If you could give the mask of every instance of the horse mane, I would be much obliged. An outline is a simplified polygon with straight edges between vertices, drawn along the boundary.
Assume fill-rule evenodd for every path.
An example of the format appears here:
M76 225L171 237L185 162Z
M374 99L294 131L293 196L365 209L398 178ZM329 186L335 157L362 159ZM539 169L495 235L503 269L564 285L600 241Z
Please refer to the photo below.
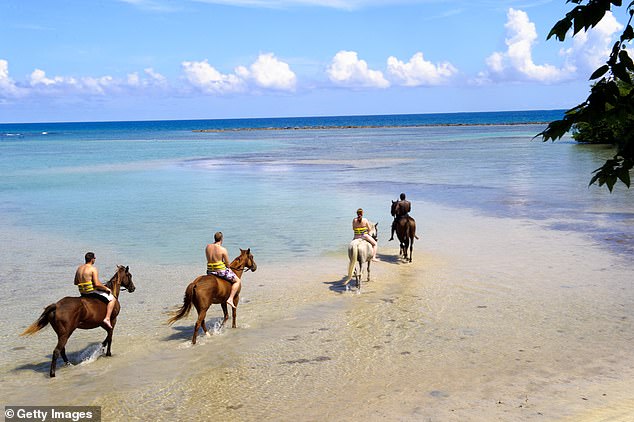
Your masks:
M230 262L232 263L229 264L229 268L234 269L235 269L240 266L240 260L243 256L247 254L248 250L244 250L240 249L240 255Z
M117 277L121 269L120 265L119 267L118 265L117 270L107 283L104 285L110 289L112 289L115 277Z

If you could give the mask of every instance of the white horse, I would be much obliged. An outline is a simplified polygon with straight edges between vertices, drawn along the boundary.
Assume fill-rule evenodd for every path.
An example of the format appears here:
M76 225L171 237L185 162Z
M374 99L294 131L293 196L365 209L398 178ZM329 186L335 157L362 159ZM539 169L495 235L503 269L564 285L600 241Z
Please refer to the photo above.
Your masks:
M363 271L364 263L367 263L367 281L370 281L370 265L373 255L372 245L367 241L361 238L351 240L348 246L349 265L347 278L344 282L345 287L350 281L354 273L358 288L360 288ZM371 236L376 240L378 239L378 230L377 232L378 223L369 222L370 227L369 234ZM358 264L358 272L356 266L357 262Z

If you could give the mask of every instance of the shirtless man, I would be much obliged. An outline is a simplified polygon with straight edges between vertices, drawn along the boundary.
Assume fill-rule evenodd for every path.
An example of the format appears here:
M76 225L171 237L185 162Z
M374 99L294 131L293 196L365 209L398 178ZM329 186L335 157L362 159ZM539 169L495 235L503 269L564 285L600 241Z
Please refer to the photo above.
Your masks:
M396 224L400 219L404 217L408 217L411 210L411 202L406 199L405 193L400 193L400 200L397 202L399 206L399 211L397 215L396 214L392 223L391 234L389 241L394 240L394 233L396 229Z
M206 245L207 271L207 275L215 275L231 283L231 291L227 302L231 307L235 309L234 301L234 297L241 285L241 280L228 266L230 263L227 251L222 245L223 241L223 235L221 231L214 234L214 243Z
M104 318L103 323L112 330L110 319L115 303L115 298L112 294L111 290L99 281L98 270L94 265L96 257L92 251L85 254L85 264L79 266L76 271L75 275L74 284L77 285L82 297L95 298L107 304L105 320Z
M363 211L360 207L357 211L357 217L352 221L352 225L354 233L354 239L362 238L367 241L372 245L373 253L372 261L376 262L379 261L376 257L377 251L377 243L374 238L371 237L369 233L370 227L369 221L363 217Z

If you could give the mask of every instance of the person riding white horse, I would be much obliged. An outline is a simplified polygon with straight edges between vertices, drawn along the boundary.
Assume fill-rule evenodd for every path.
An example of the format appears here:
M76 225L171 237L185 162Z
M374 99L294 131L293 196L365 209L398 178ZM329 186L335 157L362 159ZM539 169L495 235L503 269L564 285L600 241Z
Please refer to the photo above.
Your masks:
M377 229L378 224L373 224L363 217L363 210L359 209L357 212L358 217L353 220L353 229L355 233L354 239L349 243L348 247L349 265L347 277L344 282L344 286L349 283L353 275L357 261L359 264L359 271L357 280L359 284L362 277L363 269L363 264L367 262L367 270L368 274L367 278L368 282L370 278L370 263L375 260L376 249Z

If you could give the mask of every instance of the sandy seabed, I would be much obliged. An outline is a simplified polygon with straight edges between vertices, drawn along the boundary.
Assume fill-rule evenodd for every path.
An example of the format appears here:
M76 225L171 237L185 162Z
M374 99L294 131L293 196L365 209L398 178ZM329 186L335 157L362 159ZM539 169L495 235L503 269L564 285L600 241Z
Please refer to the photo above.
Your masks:
M419 224L420 240L415 244L412 264L399 261L395 242L380 241L380 262L371 266L371 281L363 283L360 291L340 287L348 263L345 248L314 258L274 264L258 261L258 271L245 274L237 329L215 327L211 336L200 336L197 346L190 345L195 313L171 327L165 325L165 312L180 304L186 284L196 276L197 267L166 267L144 263L129 264L138 290L121 298L123 310L116 330L112 358L93 356L105 334L96 330L75 333L67 346L75 366L58 369L58 378L47 379L48 365L55 338L50 328L28 339L16 335L38 316L45 303L34 299L28 306L6 302L3 319L5 352L1 367L0 395L6 405L102 405L103 420L261 420L344 421L371 420L420 421L634 421L634 288L630 258L619 256L577 233L551 230L534 221L499 219L444 208ZM208 312L208 326L218 325L222 311L217 304ZM3 256L2 267L7 270L13 257ZM25 251L31 241L23 235ZM67 253L60 245L60 256Z

